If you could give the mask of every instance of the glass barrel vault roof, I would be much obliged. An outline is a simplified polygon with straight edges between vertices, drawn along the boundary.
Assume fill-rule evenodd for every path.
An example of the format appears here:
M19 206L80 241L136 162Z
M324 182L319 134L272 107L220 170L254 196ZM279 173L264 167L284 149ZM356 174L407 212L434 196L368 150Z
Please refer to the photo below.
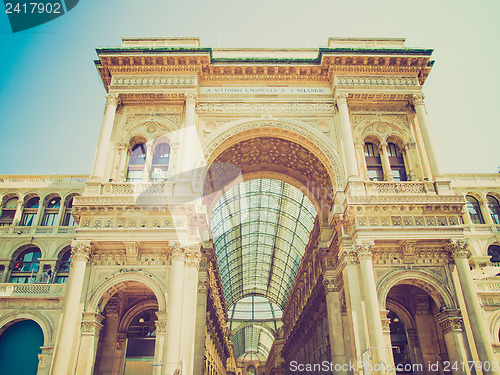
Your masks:
M277 180L265 179L256 179L243 182L233 187L222 196L216 204L211 215L211 227L227 306L231 306L240 299L252 295L261 295L275 303L283 310L285 305L313 226L316 213L315 207L301 191L293 186Z

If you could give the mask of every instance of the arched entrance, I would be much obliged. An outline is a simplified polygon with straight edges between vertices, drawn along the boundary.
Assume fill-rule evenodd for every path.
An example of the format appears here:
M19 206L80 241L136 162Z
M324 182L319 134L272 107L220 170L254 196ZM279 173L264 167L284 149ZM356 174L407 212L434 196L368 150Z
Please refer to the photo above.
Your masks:
M37 373L38 365L38 356L41 352L41 346L43 346L44 338L42 330L38 324L32 320L21 320L9 326L0 336L0 374L19 374L28 375Z
M96 355L95 374L107 374L111 373L133 375L143 375L152 374L155 366L161 365L161 355L162 343L157 346L157 339L163 340L164 332L157 334L158 316L158 303L155 293L146 285L138 281L121 281L108 290L105 295L105 302L102 315L104 316L98 342Z

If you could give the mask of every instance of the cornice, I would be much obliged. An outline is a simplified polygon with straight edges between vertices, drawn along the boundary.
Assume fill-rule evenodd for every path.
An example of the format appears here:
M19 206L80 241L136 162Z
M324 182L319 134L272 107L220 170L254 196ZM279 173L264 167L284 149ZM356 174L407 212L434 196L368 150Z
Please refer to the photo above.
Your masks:
M113 74L131 74L172 73L184 74L196 72L200 83L209 82L221 82L228 83L237 82L266 81L286 83L317 82L333 82L333 77L338 73L411 75L417 77L420 84L424 82L433 64L430 58L432 50L403 48L399 49L337 48L318 48L316 58L279 57L275 58L263 57L248 57L240 58L232 57L214 58L212 48L155 48L131 47L127 48L97 48L99 59L94 61L107 90Z

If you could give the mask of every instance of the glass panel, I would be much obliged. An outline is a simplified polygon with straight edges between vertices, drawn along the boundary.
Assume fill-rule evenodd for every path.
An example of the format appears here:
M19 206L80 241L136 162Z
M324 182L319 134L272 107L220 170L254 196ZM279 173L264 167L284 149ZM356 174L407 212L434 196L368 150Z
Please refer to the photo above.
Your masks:
M488 194L487 199L488 206L493 222L496 224L500 224L500 204L498 200L493 196Z
M57 220L58 214L56 213L46 213L43 218L41 225L44 226L56 226L57 224Z
M34 198L29 199L27 203L26 201L25 208L38 208L39 206L39 199L38 197L34 197Z
M52 208L60 208L60 203L61 199L59 198L52 198L47 204L47 208L51 209Z
M468 195L466 196L467 202L467 206L468 210L471 220L474 224L484 224L484 219L483 219L478 200L475 197Z
M36 213L23 213L20 224L22 226L32 226L34 222L34 219L36 215Z

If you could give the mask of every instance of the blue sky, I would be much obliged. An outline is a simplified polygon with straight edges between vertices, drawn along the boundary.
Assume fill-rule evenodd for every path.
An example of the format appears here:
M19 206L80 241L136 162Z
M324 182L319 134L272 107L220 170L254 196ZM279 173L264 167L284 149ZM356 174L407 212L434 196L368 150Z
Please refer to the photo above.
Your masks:
M428 113L444 172L496 172L500 162L500 128L496 110L500 102L500 78L495 69L500 59L499 39L500 35L500 0L423 0L419 1L395 0L321 1L265 0L244 1L236 0L133 1L121 0L80 0L79 4L67 14L46 24L16 34L12 34L4 8L0 17L0 125L1 129L0 174L73 174L90 173L104 108L105 93L93 63L96 47L121 46L121 36L199 36L203 47L325 47L329 36L378 37L406 37L408 47L432 48L436 63L424 88Z

